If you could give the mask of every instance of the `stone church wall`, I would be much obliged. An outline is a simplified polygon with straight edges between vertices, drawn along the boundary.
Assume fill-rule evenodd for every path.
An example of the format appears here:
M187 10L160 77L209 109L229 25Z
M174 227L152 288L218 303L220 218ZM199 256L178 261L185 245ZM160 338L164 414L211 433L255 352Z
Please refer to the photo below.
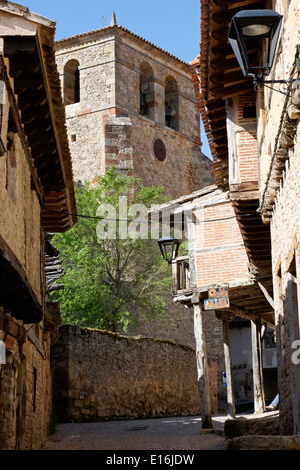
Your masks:
M113 165L141 179L144 185L164 186L166 195L173 199L213 183L212 161L201 152L200 131L200 117L196 102L191 73L188 65L147 42L122 28L113 27L56 42L56 60L61 79L63 94L67 93L65 67L71 61L77 61L79 71L80 101L66 106L66 119L75 181L91 180L103 173L109 166ZM178 89L178 131L165 125L165 94L166 80L171 77L176 82ZM140 81L142 65L146 63L153 73L152 85L154 92L154 100L151 104L152 113L151 117L142 115L140 111ZM159 138L165 146L166 156L163 161L156 158L153 151L153 142Z
M52 386L54 393L52 404L52 413L61 421L84 421L120 418L149 418L153 417L198 415L200 413L195 352L192 348L169 341L142 337L128 337L104 331L88 329L65 325L60 328L59 340L53 347L51 356L52 370Z

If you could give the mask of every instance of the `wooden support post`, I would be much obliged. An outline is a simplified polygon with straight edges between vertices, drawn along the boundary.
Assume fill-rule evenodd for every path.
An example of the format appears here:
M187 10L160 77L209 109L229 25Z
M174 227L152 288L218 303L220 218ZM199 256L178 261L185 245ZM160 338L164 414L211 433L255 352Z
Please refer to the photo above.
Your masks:
M231 418L235 418L235 401L233 388L232 367L231 352L229 334L228 319L222 319L223 327L223 341L224 349L225 367L226 371L227 393L227 410L228 414Z
M252 356L253 378L254 400L254 413L260 413L265 412L265 400L264 387L263 376L262 353L261 328L261 324L260 320L251 321L252 348Z
M202 429L213 429L209 384L208 371L207 358L203 325L203 311L199 302L193 304L194 310L194 329L196 345L196 355L198 378L198 386L200 402L200 412L202 420Z

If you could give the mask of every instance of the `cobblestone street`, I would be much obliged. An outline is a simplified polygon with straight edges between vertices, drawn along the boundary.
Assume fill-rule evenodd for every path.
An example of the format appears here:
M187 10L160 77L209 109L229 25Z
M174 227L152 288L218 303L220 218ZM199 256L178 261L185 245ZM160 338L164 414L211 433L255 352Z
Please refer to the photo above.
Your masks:
M57 425L56 431L53 435L49 437L45 450L188 450L225 450L225 439L222 435L223 426L227 416L213 416L214 433L201 433L201 420L199 416L188 417L116 421L89 423L69 423Z

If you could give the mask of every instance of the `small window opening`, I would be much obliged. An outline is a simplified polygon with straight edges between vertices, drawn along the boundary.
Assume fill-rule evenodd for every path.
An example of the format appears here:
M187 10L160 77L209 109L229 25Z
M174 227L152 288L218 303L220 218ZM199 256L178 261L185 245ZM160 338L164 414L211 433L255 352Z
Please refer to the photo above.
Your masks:
M15 150L14 135L11 131L8 135L7 153L6 168L6 189L11 200L16 204L17 200L17 163Z
M68 105L78 103L80 100L80 77L79 64L77 60L73 59L66 63L64 70L64 90L63 92L65 105Z
M77 67L75 71L74 84L74 102L77 103L80 101L80 84L79 80L80 76L79 73L79 68Z
M154 120L155 107L154 90L154 82L153 71L151 67L148 63L145 62L140 65L140 114Z
M166 80L165 89L165 125L179 132L179 112L178 91L178 87L176 81L172 76L168 76Z
M254 106L245 106L243 110L243 117L246 118L256 118L256 107Z
M264 340L265 348L268 349L272 349L276 348L276 336L274 331L268 331L265 333Z

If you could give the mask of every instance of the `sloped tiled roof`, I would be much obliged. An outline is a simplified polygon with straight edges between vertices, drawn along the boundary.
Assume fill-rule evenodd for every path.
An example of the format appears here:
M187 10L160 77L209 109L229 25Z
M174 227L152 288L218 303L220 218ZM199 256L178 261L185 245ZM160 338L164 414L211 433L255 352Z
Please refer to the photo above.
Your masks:
M5 22L0 32L0 36L4 37L4 55L9 61L9 72L14 81L14 92L18 97L20 116L34 165L44 193L44 198L42 210L42 224L45 231L64 231L72 227L76 220L76 206L73 182L72 164L67 135L65 111L61 93L61 86L55 58L54 46L55 22L31 12L27 8L12 2L1 0L0 5L0 12L10 18L22 19L23 23L29 25L29 32L27 36L22 29L18 34L17 22L15 30L13 21L7 26Z
M228 147L226 121L225 100L239 94L253 91L253 85L251 79L244 78L227 37L231 19L237 12L243 9L261 9L265 2L257 0L227 0L201 0L201 19L200 28L201 32L200 47L200 55L198 59L198 79L200 83L198 101L206 133L209 141L214 163L214 171L216 183L219 187L228 188Z
M164 55L175 61L186 69L189 68L189 63L185 62L168 52L127 29L119 25L109 25L109 26L88 32L72 36L55 41L55 45L56 49L60 49L64 45L72 41L79 40L87 41L96 36L106 35L110 31L116 31L118 30L130 36L131 38L136 40Z

